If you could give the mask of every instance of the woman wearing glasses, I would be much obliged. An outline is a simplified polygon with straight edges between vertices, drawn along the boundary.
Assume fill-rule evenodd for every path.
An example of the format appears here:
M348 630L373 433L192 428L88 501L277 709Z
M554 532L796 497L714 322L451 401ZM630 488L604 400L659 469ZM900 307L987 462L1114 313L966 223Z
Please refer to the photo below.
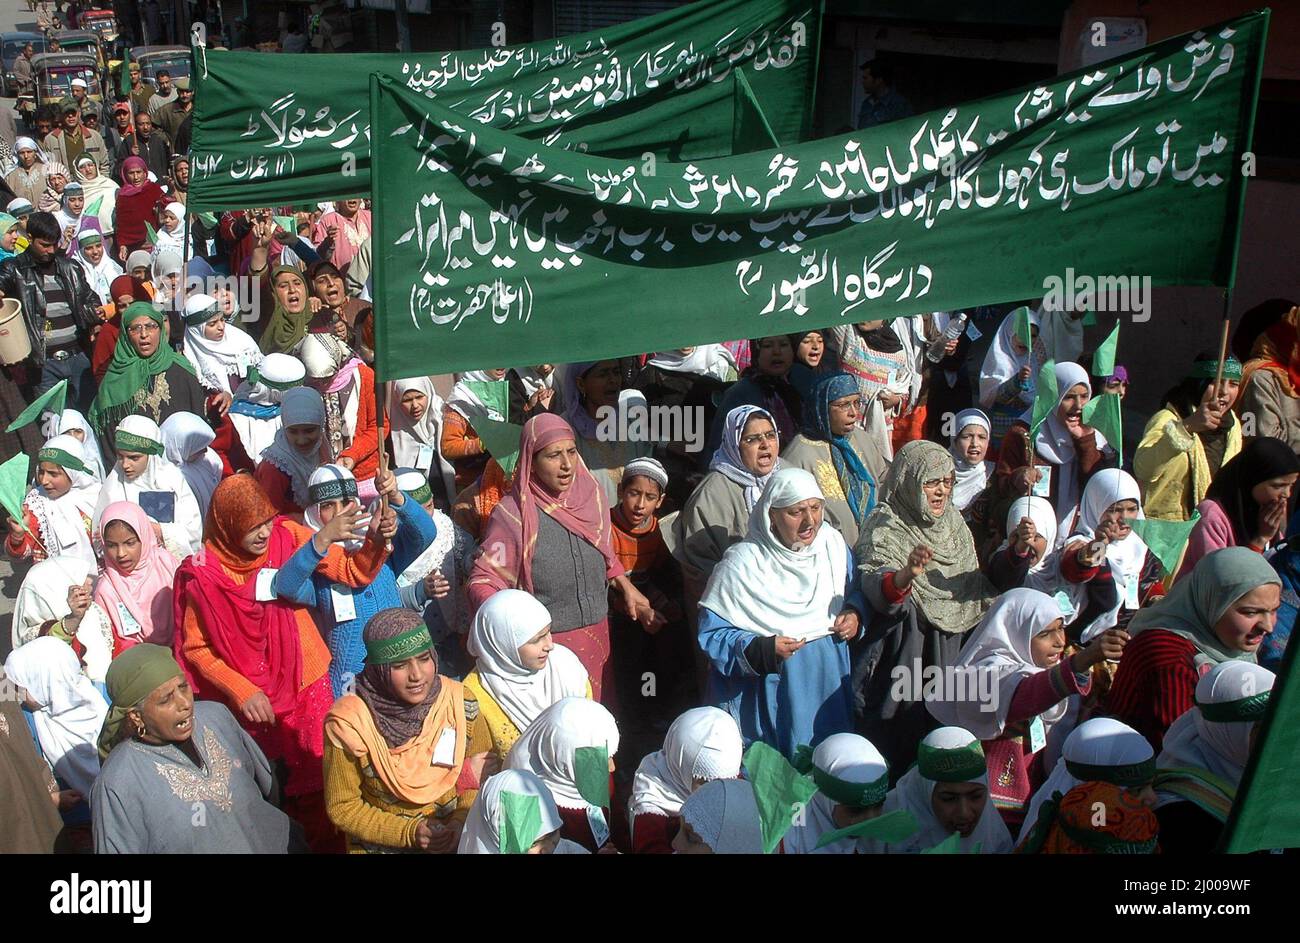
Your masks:
M146 302L136 302L127 307L121 318L123 329L113 353L113 358L102 381L88 417L102 443L112 443L118 422L130 415L141 415L159 424L175 413L186 412L201 416L206 415L206 393L196 377L194 366L166 342L165 315ZM106 460L113 461L113 455L105 455Z
M864 524L855 551L862 576L862 590L871 609L867 631L853 652L854 682L860 733L880 749L893 769L906 769L915 759L916 745L936 724L925 710L926 686L952 680L947 668L956 664L965 635L980 621L998 593L979 568L973 537L952 499L956 476L953 457L945 447L927 440L913 440L899 450L881 488L884 498Z

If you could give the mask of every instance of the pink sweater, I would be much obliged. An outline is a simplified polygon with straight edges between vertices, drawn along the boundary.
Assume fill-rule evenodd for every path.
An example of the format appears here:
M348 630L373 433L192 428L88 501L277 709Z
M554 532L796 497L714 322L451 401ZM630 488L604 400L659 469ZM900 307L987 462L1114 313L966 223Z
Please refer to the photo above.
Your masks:
M1223 548L1237 546L1231 521L1222 507L1216 500L1206 498L1196 508L1201 517L1191 533L1183 559L1176 579L1182 579L1192 571L1199 560L1208 554Z

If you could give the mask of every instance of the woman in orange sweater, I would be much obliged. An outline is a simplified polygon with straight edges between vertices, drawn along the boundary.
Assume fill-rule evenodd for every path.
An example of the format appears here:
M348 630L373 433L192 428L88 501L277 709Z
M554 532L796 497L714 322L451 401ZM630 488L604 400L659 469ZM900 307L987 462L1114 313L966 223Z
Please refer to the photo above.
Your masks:
M254 478L241 474L225 479L214 492L205 524L204 544L200 552L188 558L176 573L174 651L199 699L224 701L271 761L284 760L287 767L286 811L303 823L313 849L328 848L333 838L322 804L323 721L334 699L328 677L329 653L308 609L276 598L275 581L278 569L312 568L339 582L356 588L370 583L385 560L385 523L376 514L365 544L350 556L331 546L335 540L351 537L361 515L360 509L343 512L314 535L311 529L280 517ZM305 545L316 541L315 554Z

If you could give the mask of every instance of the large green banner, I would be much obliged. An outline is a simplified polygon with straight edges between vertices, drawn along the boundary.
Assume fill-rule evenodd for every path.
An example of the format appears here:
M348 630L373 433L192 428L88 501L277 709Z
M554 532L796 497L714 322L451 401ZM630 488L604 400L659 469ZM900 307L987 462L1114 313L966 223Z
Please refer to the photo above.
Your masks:
M292 204L371 193L370 136L367 84L370 73L386 74L414 93L433 99L473 124L503 129L555 146L624 158L650 153L680 161L732 154L736 85L733 74L743 72L781 144L806 139L811 123L820 36L821 0L704 0L698 3L600 31L524 45L446 53L297 55L196 50L192 180L188 204L197 210Z
M1042 296L1049 277L1072 287L1100 277L1114 284L1226 285L1232 265L1244 191L1243 153L1248 147L1268 19L1266 11L1167 41L1046 83L857 133L724 159L679 162L630 160L575 153L477 124L381 75L371 78L376 180L375 287L379 373L385 380L475 368L592 359Z

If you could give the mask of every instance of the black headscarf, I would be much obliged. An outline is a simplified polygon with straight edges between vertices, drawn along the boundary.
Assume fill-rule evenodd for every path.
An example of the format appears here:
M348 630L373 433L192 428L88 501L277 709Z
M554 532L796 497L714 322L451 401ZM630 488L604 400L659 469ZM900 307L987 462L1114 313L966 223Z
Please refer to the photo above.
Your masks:
M1300 459L1287 444L1278 439L1263 437L1254 440L1232 459L1224 464L1207 489L1206 498L1217 501L1231 520L1236 544L1244 546L1256 535L1261 507L1252 496L1253 489L1260 483L1300 471Z

